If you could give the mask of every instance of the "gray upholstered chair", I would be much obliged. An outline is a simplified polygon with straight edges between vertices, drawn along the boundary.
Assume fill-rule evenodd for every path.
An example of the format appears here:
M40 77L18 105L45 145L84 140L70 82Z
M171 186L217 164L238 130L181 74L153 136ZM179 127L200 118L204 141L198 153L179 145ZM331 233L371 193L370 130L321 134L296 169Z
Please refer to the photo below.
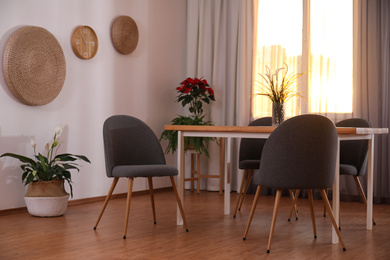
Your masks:
M242 138L240 142L239 157L239 169L244 170L238 197L234 214L234 218L236 217L237 211L240 211L241 207L250 184L252 179L253 174L255 170L259 169L262 150L265 143L267 139ZM263 117L255 120L248 125L250 126L272 126L272 117Z
M367 201L362 186L358 177L360 176L364 176L367 170L368 152L368 140L341 140L340 143L340 163L339 174L352 176L356 184L358 191L362 198L365 205L367 206ZM336 127L363 127L368 128L372 126L366 119L358 118L351 118L340 121L336 123ZM326 207L324 207L324 216L326 216ZM375 225L374 217L373 219L373 224ZM291 212L290 215L291 218Z
M360 176L364 176L367 170L368 154L368 140L341 140L340 143L340 175L348 175L352 176L354 180L365 205L367 206L367 201L361 184L358 177ZM372 126L367 120L360 118L351 118L349 119L343 120L336 123L336 127L364 127L368 128ZM374 217L373 222L375 226Z
M282 192L282 189L307 189L309 197L314 235L316 239L316 233L313 203L312 189L319 189L338 237L343 248L345 250L344 244L334 218L325 190L333 185L337 151L337 142L338 138L336 128L332 121L326 117L317 115L300 115L287 120L278 126L270 136L264 146L262 154L259 172L253 176L253 181L258 186L246 229L244 235L244 240L246 239L256 206L263 186L277 188L275 203L268 244L267 253L269 253L280 201Z
M134 178L141 177L148 178L154 221L156 224L156 219L154 203L152 177L156 177L169 176L183 220L186 231L188 231L187 225L181 201L178 195L174 179L178 172L176 168L171 166L166 165L165 157L158 139L154 133L145 123L138 119L127 115L116 115L110 117L104 122L103 129L103 135L106 171L107 177L113 178L112 184L94 228L96 229L118 181L121 178L128 178L128 187L127 202L124 234L123 238L126 239L128 221L133 184Z

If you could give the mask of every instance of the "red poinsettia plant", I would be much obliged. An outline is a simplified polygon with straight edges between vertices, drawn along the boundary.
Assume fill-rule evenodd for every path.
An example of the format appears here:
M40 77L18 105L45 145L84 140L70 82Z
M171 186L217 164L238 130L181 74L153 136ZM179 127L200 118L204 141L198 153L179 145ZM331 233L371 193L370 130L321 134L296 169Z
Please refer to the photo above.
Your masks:
M189 104L189 111L196 116L202 115L203 111L203 102L209 104L210 100L215 101L214 92L205 79L201 78L191 78L189 77L182 82L181 82L179 87L176 88L179 94L177 97L177 102L181 103L183 107Z
M176 89L179 94L177 97L177 102L181 103L183 107L189 104L189 112L193 115L189 116L178 116L170 122L174 125L213 125L212 121L205 121L204 119L206 115L203 114L203 102L209 104L210 100L215 102L214 92L205 79L201 78L191 78L189 77L182 82L180 84ZM184 149L194 148L196 152L205 154L209 157L208 148L209 141L216 141L216 139L209 137L185 137L184 144ZM165 152L168 154L171 150L172 154L177 150L177 141L178 131L165 130L161 135L160 140L166 140L169 142Z

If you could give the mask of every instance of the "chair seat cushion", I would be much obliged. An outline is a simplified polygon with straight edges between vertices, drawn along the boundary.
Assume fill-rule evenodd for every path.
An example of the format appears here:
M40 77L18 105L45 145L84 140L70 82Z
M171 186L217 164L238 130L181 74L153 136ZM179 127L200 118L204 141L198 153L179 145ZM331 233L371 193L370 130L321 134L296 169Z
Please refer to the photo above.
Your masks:
M260 160L244 160L239 162L239 169L259 169L260 164Z
M357 176L358 174L357 168L355 166L346 164L340 164L340 175L353 175Z
M170 176L174 176L178 175L178 171L176 167L174 167L166 165L117 165L119 166L115 166L112 170L112 177L149 177Z

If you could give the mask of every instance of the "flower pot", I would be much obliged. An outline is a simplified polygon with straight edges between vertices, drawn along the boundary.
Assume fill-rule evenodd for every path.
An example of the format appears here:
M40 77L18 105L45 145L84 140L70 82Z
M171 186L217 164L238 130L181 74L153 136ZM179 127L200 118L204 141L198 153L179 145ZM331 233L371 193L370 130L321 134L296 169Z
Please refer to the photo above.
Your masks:
M39 217L51 217L60 216L64 214L67 208L69 194L65 191L64 186L64 180L55 180L53 181L47 181L31 182L29 185L28 190L24 198L25 200L28 211L31 215Z
M25 201L28 211L32 216L41 217L55 217L63 215L66 211L69 197L69 195L58 197L24 197Z
M285 109L285 103L272 103L272 126L277 126L283 122L284 121Z

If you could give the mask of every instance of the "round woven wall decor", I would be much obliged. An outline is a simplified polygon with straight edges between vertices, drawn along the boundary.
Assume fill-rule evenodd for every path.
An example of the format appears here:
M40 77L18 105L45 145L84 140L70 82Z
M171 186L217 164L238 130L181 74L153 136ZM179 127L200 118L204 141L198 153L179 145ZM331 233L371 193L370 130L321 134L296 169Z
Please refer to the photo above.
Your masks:
M11 91L15 96L19 100L24 104L33 106L44 105L55 99L62 89L65 80L66 72L66 64L63 51L57 39L47 30L43 28L34 26L25 26L13 33L6 45L3 57L3 68L6 81Z
M119 53L124 54L129 54L133 52L136 48L138 43L139 35L138 28L135 22L131 17L127 16L121 16L116 18L112 25L111 33L113 44L115 48Z

